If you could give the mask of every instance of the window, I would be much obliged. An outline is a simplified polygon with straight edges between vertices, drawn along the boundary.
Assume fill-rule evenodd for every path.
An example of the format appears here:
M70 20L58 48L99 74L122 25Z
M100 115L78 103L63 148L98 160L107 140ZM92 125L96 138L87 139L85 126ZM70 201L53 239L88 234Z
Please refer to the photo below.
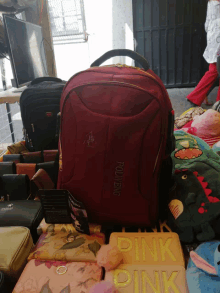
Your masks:
M83 0L48 0L49 12L51 24L52 35L54 44L62 44L76 42L82 42L87 40L85 21L84 9Z

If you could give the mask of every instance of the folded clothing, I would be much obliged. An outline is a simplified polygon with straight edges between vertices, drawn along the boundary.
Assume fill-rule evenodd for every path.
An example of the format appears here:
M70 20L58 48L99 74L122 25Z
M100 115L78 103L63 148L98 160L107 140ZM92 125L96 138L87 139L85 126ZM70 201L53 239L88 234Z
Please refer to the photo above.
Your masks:
M92 286L100 281L102 277L102 269L95 263L75 262L53 261L49 261L31 260L27 264L14 289L12 293L25 293L36 292L34 293L48 292L59 293L63 292L74 293L80 293L87 292Z
M49 232L41 235L36 245L30 254L27 260L35 259L46 260L69 261L92 262L96 262L96 255L101 247L105 242L105 237L103 233L97 233L90 236L76 232L59 232L55 233L53 232Z

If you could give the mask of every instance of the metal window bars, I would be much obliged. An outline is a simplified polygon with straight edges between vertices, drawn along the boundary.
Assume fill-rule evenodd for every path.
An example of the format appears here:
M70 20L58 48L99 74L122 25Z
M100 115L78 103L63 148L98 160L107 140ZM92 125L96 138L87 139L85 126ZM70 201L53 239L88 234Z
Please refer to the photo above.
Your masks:
M1 104L0 107L0 155L6 151L7 150L7 146L19 141L23 139L22 126L22 122L20 118L20 107L18 103L13 104L9 104L5 103L7 104Z
M51 28L53 39L53 44L64 44L78 42L83 42L87 41L86 24L85 20L84 5L83 0L48 0L49 14L51 24Z

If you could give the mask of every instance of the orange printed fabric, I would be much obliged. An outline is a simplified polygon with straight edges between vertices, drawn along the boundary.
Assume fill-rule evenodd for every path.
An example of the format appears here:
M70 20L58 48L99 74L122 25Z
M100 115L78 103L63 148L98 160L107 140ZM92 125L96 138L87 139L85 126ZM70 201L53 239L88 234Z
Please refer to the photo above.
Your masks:
M47 261L47 262L36 260L31 260L26 266L15 287L12 293L28 293L32 292L35 293L48 292L59 293L64 292L73 293L85 293L95 284L101 280L102 276L102 270L96 263L72 262Z
M29 260L33 259L46 260L69 261L90 262L96 262L96 255L101 247L105 242L105 237L103 233L99 233L91 235L90 236L76 232L70 232L72 233L64 232L60 232L56 233L52 232L48 232L41 235L37 243L27 259Z
M62 232L75 233L77 232L73 224L47 224L45 221L45 219L43 219L37 229L38 236L39 235L49 232ZM101 231L101 225L93 224L89 224L90 233L93 234L100 233Z

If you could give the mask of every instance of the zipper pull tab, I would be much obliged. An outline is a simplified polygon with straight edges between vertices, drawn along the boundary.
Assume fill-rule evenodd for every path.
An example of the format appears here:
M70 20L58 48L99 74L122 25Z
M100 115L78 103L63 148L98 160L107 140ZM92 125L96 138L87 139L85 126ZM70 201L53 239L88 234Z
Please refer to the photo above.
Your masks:
M32 128L33 133L35 131L34 126L34 124L31 124Z

